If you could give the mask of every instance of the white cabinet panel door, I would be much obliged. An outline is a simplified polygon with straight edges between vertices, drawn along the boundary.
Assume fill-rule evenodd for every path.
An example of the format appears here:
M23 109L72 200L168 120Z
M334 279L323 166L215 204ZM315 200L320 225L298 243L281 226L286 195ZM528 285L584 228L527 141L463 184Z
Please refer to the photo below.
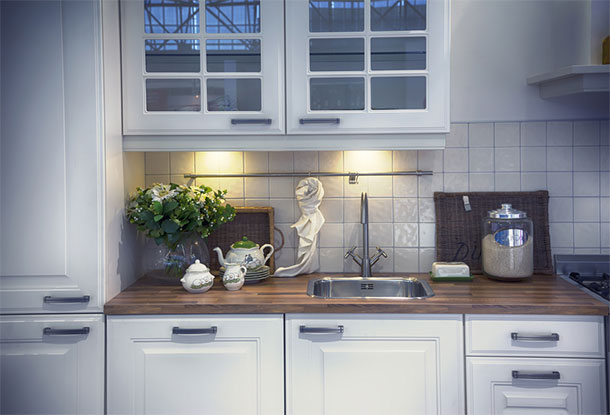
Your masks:
M606 413L605 386L605 360L597 359L490 358L467 358L467 367L468 413L472 415L509 414L513 415L556 414L587 414L596 415ZM546 376L560 379L530 379Z
M10 316L0 317L0 414L102 414L104 410L104 316L75 315L73 316Z
M100 38L99 3L92 1L1 1L1 107L0 178L2 193L0 201L0 313L101 311L103 303L101 259L102 195L103 185L101 145ZM79 298L84 301L68 304L42 302L45 296Z
M291 415L304 414L349 415L364 414L464 414L463 384L462 379L463 374L462 321L461 316L419 316L410 318L402 315L286 315L286 378L287 413ZM315 333L319 329L336 332Z
M283 414L283 316L222 316L108 317L107 385L109 414L189 414L196 413L220 415L247 414L276 415Z

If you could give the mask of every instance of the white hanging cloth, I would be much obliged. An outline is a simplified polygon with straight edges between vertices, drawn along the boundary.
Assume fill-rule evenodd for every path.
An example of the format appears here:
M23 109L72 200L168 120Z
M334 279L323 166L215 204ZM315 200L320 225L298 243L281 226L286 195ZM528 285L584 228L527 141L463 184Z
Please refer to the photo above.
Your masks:
M296 229L299 238L299 242L297 254L297 263L291 266L278 268L273 276L278 277L292 277L301 274L311 273L318 270L318 252L316 248L319 231L325 222L325 219L319 209L320 204L324 195L322 183L317 179L312 177L308 177L300 181L295 192L296 196L302 215L291 227Z

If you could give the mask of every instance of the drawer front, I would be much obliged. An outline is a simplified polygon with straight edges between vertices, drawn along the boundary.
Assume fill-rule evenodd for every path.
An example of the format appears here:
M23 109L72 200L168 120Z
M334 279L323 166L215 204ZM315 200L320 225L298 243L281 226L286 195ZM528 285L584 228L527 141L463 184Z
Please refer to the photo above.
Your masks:
M602 316L563 316L523 315L467 315L465 322L466 355L494 356L506 355L511 356L545 356L604 358L604 325Z
M472 357L466 359L467 381L467 413L472 415L511 414L602 414L606 413L605 382L605 368L603 359L569 359Z

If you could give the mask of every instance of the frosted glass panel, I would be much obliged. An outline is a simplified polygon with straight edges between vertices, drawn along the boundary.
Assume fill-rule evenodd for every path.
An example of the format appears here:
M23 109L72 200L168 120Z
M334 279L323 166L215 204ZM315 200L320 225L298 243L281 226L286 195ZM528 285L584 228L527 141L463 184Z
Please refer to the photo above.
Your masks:
M371 30L376 31L422 30L426 30L426 6L427 0L371 0Z
M310 104L311 110L364 110L364 78L354 78L314 78L310 79Z
M206 14L206 33L260 33L260 0L205 0Z
M208 72L261 72L261 43L259 39L213 39L206 41L206 59Z
M395 38L371 38L371 68L374 70L420 70L426 68L426 39L423 37L399 37Z
M375 77L371 78L371 97L373 110L402 109L426 109L426 78L421 75L416 77Z
M200 79L146 79L146 107L147 111L200 111L201 107L200 92Z
M261 79L207 79L207 99L208 111L260 111L262 106L261 103Z
M364 0L339 0L333 1L309 0L309 28L310 32L343 32L364 31Z
M310 40L310 71L359 71L364 70L364 39L360 38L350 38L348 39L314 39Z
M145 41L145 49L146 71L149 72L200 72L200 45L199 40L191 39L182 39L178 40L164 39L149 39Z
M144 0L144 17L145 33L199 33L200 29L199 12L199 1L195 0Z

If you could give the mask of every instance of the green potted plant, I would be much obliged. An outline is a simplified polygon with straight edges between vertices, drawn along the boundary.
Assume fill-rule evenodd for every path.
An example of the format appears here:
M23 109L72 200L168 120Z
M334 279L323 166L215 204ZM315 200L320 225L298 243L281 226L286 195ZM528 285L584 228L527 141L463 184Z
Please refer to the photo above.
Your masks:
M126 215L130 223L135 224L141 233L155 243L147 243L143 257L143 267L146 274L159 278L178 280L183 275L186 268L197 259L209 266L209 253L204 240L221 225L235 219L235 209L225 202L226 190L214 190L204 185L198 186L189 186L173 184L168 185L156 183L149 187L137 189L130 199L126 211Z

